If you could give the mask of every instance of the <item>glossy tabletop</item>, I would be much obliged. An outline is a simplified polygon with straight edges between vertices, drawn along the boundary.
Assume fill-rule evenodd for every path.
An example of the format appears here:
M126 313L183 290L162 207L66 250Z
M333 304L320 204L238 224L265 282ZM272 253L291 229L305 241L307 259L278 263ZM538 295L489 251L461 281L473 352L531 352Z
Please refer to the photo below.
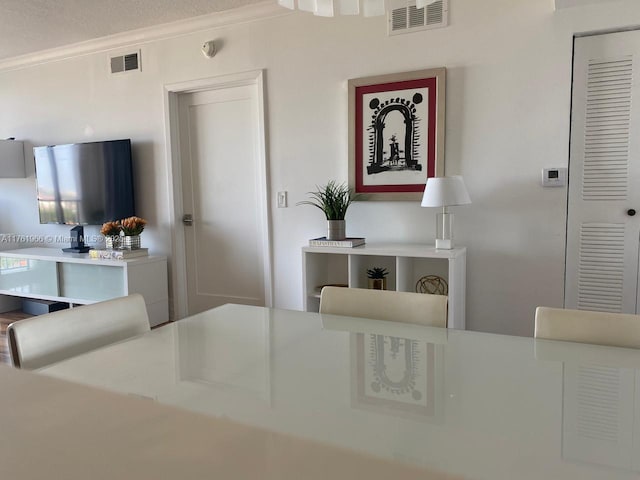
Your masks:
M640 351L434 328L413 325L235 305L227 305L154 330L145 335L41 369L40 373L142 398L219 418L359 453L469 479L640 479Z
M427 469L415 467L351 452L345 449L241 424L229 420L205 416L185 410L32 373L0 365L0 478L10 480L104 480L123 479L148 480L169 479L192 480L224 479L289 480L350 480L359 477L375 480L398 478L405 480L454 480L451 476Z

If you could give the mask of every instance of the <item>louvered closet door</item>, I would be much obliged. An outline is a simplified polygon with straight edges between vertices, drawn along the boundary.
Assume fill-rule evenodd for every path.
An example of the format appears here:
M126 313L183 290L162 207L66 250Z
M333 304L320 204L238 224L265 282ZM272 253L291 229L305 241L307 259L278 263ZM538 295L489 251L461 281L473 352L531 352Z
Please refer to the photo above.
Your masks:
M636 397L638 374L633 368L618 368L604 365L586 364L582 365L571 362L563 362L562 459L569 461L583 462L638 471L640 452L640 439L635 431L636 412L640 406L640 398Z
M637 313L638 257L640 230L640 154L639 144L640 72L640 32L634 31L578 38L575 43L574 62L571 143L569 173L569 199L567 237L565 307L601 311ZM630 216L630 209L638 210L638 215Z

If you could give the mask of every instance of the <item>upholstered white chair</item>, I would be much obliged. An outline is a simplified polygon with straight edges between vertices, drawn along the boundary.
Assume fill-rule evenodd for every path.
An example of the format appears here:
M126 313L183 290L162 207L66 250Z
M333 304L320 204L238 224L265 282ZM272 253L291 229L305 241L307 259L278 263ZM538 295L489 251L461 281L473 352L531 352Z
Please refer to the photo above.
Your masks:
M440 327L446 327L447 317L447 296L423 294L382 290L336 287L327 287L322 288L320 304L320 313L341 315L355 317L419 324Z
M636 315L541 307L537 307L535 317L535 338L547 339L633 348L640 348L640 316Z
M14 322L7 329L7 333L12 361L14 366L25 369L35 369L150 331L150 325L143 297L137 293L125 297L60 311Z

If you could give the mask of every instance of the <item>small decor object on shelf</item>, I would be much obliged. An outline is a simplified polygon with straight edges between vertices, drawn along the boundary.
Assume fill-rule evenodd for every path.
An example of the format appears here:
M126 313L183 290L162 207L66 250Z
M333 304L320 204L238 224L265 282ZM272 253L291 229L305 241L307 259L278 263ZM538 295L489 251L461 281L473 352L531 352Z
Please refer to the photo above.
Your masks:
M347 237L342 240L330 240L325 237L318 237L320 238L310 239L309 242L309 246L314 247L332 247L351 248L360 246L365 244L365 238L357 237Z
M84 242L84 230L82 225L78 225L70 230L70 240L71 246L68 248L63 248L62 251L66 253L86 253L90 251L90 247L86 246Z
M90 250L89 254L90 258L94 259L109 260L126 260L132 258L143 257L148 256L148 248L141 248L137 249L130 250L116 249L118 250L108 249L105 250L101 249L94 249Z
M121 239L121 247L125 249L139 249L141 246L140 235L144 230L146 224L146 220L136 216L132 217L129 217L122 220L120 222L124 236Z
M345 184L339 184L334 181L329 181L326 186L318 187L318 191L312 192L308 192L310 196L310 200L298 202L297 205L311 205L316 207L323 211L326 217L328 224L327 240L344 240L346 237L345 215L349 206L356 198L352 189Z
M100 231L105 238L105 244L107 249L118 249L120 246L120 239L121 225L119 221L111 221L103 224L103 225Z
M379 267L375 267L371 269L367 269L368 283L369 289L387 290L387 278L386 278L389 273L387 269Z
M448 295L448 285L447 281L443 278L439 276L435 275L427 275L422 277L417 281L415 289L417 293L433 294L440 295Z

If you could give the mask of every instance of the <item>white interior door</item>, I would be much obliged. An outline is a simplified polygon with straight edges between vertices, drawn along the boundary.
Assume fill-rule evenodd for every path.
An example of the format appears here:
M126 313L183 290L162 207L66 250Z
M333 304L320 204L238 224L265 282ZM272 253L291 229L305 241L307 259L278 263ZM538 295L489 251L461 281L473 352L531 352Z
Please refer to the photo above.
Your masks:
M638 157L640 92L640 31L630 31L576 39L574 57L571 144L570 154L565 301L565 308L631 313L637 311L638 267L638 253L640 229L640 161ZM632 216L634 210L638 210L638 215Z
M192 223L185 222L184 230L187 295L187 311L189 315L227 303L264 305L268 277L265 267L266 246L265 209L259 207L263 201L264 178L261 174L260 140L262 135L259 102L256 85L243 85L178 95L178 103L183 213L192 217Z

